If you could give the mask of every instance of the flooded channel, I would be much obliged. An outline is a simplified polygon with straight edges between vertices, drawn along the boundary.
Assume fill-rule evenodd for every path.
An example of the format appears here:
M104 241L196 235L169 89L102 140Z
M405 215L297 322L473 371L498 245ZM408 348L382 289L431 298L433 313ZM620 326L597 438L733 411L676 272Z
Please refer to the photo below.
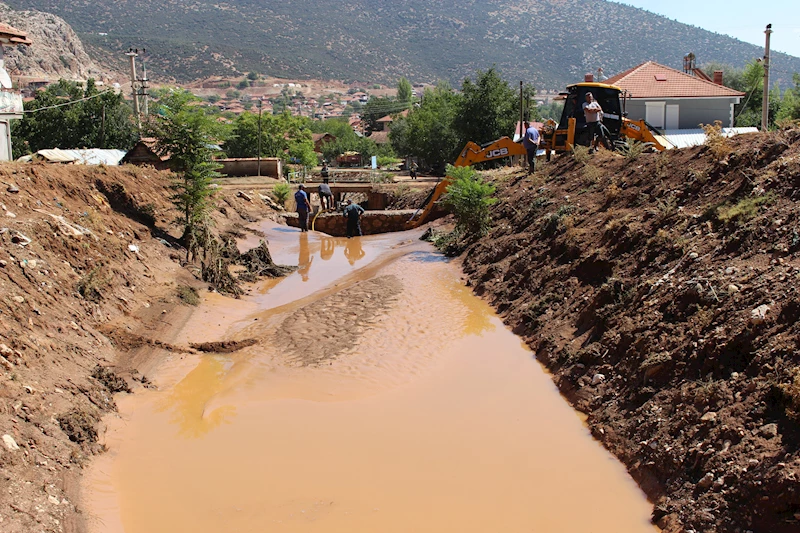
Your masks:
M180 333L180 340L217 340L214 335L259 339L259 344L233 354L175 357L163 361L154 377L160 389L118 398L119 416L110 420L106 440L110 452L97 459L86 477L85 492L91 531L139 533L176 532L255 532L386 533L431 532L652 533L649 503L621 465L595 441L525 346L505 328L490 308L459 283L459 270L410 233L341 240L270 225L266 229L275 262L301 265L297 272L280 281L260 285L241 303L211 298Z

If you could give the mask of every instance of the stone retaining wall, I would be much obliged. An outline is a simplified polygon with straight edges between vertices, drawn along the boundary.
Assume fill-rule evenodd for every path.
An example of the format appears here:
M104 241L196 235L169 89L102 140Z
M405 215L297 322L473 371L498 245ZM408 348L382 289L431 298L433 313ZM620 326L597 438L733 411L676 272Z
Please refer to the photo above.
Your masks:
M394 210L390 211L366 211L361 217L361 227L363 235L368 235L400 231L409 229L408 221L417 210ZM318 216L314 224L314 229L332 236L346 236L346 218L340 213L323 213ZM296 212L284 214L287 225L294 227L299 227L299 220ZM309 222L314 219L311 215Z

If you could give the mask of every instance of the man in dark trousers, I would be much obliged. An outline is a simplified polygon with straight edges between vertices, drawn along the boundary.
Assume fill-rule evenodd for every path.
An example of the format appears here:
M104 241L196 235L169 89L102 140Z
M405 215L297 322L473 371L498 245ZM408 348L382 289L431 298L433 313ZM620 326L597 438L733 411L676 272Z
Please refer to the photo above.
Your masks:
M525 132L523 140L523 145L526 150L527 154L529 169L529 174L533 173L535 169L536 154L540 143L540 136L538 131L535 127L531 126L529 122L525 120L524 124Z
M352 200L347 200L347 205L343 212L343 216L347 218L346 236L349 238L355 236L361 236L362 234L360 223L360 216L364 213L364 209L360 205L352 203Z
M300 228L302 233L308 231L308 218L311 207L304 185L300 184L294 197L296 202Z

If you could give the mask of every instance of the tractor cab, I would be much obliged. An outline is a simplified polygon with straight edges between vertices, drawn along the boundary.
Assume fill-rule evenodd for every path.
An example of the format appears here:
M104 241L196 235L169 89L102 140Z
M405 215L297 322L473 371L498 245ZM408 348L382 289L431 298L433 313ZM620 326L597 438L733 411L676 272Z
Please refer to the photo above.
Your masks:
M621 89L615 86L591 82L585 82L567 86L567 92L562 94L565 98L565 103L558 128L566 128L571 118L575 118L575 144L588 146L590 142L582 106L586 99L586 94L590 92L603 109L603 125L608 131L609 140L613 144L619 139L623 113L620 102Z

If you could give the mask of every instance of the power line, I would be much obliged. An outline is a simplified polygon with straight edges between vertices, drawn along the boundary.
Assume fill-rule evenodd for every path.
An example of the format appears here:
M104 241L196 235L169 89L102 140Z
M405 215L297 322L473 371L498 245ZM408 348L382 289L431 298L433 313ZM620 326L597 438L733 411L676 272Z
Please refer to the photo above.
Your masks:
M22 111L25 113L33 113L46 110L58 108L90 100L114 91L113 89L109 89L102 92L88 97L84 97L84 98L50 106L27 110Z

